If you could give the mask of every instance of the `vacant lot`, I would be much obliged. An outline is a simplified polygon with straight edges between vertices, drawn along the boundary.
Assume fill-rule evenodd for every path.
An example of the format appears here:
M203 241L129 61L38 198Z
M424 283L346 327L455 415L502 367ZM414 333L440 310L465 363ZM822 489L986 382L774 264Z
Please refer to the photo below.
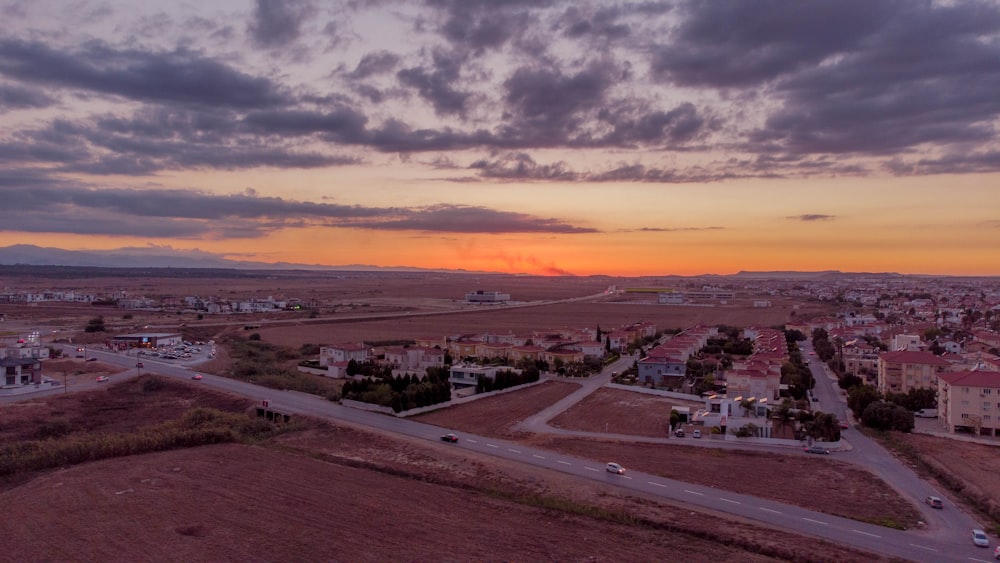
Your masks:
M704 407L703 403L676 399L610 388L602 388L568 409L550 421L550 426L571 430L655 437L669 437L668 433L671 408L680 406L695 409Z

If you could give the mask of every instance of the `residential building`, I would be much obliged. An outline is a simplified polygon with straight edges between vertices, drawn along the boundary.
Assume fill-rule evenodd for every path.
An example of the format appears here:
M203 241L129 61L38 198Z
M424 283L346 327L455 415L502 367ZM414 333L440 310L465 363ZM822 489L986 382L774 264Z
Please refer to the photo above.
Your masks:
M950 432L964 432L988 436L1000 436L1000 372L974 370L962 372L944 372L937 374L938 410L939 422L943 428Z
M880 393L907 393L910 389L927 388L937 389L937 374L948 369L952 365L940 357L925 351L910 351L904 350L879 353L878 364L877 386Z
M371 348L363 343L346 343L343 344L321 347L319 359L321 366L329 366L334 364L351 362L349 361L353 360L358 363L367 361L372 357Z

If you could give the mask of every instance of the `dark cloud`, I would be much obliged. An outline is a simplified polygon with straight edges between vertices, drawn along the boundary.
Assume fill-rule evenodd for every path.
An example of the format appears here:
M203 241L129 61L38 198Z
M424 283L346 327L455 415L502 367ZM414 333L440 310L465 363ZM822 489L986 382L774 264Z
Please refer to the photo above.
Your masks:
M601 145L616 146L663 144L679 144L691 139L701 132L705 124L705 118L700 115L692 103L684 103L669 111L649 111L634 115L626 111L617 111L614 107L603 111L601 117L613 125L613 131L599 141Z
M676 232L699 231L724 230L725 227L711 226L709 227L666 227L668 228L660 227L643 227L638 229L634 229L634 231L641 232Z
M898 8L909 0L890 0L879 2L864 0L824 0L813 2L788 2L776 0L760 2L743 2L739 0L725 0L714 2L686 2L681 11L682 20L671 41L658 46L653 53L651 68L654 75L680 85L721 87L754 86L792 72L816 65L829 56L854 48L869 38L897 15Z
M470 168L478 171L481 177L493 179L532 181L574 181L578 176L568 169L564 162L560 162L549 165L539 165L528 155L524 153L509 153L492 160L479 160L471 164Z
M435 52L433 56L433 65L431 69L415 67L400 70L396 75L402 84L416 89L422 98L431 103L438 115L464 115L469 94L456 89L455 84L459 82L463 57L459 55Z
M836 219L836 215L816 214L801 214L803 215L791 216L785 217L788 219L797 220L806 222L823 221L833 220Z
M6 205L19 210L5 220L4 229L13 231L98 234L124 236L199 238L204 237L235 238L258 237L276 230L316 225L332 227L398 231L405 230L452 233L555 233L568 234L597 232L593 229L573 226L559 220L479 207L440 205L423 208L382 208L297 201L276 197L260 197L252 189L243 194L217 195L188 190L149 187L130 189L88 189L31 171L18 173L0 171L0 192Z
M315 15L316 10L311 2L304 0L256 0L254 10L247 28L254 45L268 49L286 46L296 41L300 37L302 25L311 17Z
M390 52L382 50L365 54L361 59L355 68L350 74L352 78L358 79L380 74L391 72L400 63L400 57Z
M276 85L267 79L251 76L220 62L182 49L171 52L152 52L136 50L118 50L98 42L88 43L75 52L56 50L41 43L6 39L0 41L0 72L10 78L42 85L93 91L137 100L238 108L254 108L272 106L287 100L280 94Z
M858 45L843 48L834 59L785 75L774 83L775 94L783 99L780 108L768 117L764 128L750 137L752 143L771 144L796 154L821 153L884 156L902 154L917 146L972 146L997 139L992 123L1000 114L1000 63L1000 42L982 40L1000 34L1000 5L979 3L935 4L927 2L873 3L879 11L892 8L891 19L876 18L864 24L879 23Z
M541 218L521 213L499 211L481 207L442 204L421 209L407 211L398 217L375 222L358 222L353 226L382 230L408 230L438 232L469 233L550 233L571 234L599 232L595 229L573 226L556 219Z
M596 10L593 14L588 12L584 6L573 6L568 8L563 15L560 22L564 34L572 38L598 37L604 39L620 39L630 35L631 30L628 24L620 23L619 19L622 14L622 9L618 6Z
M548 146L562 144L582 131L587 123L585 114L603 106L608 88L612 85L615 69L609 64L595 63L576 73L568 74L557 68L543 68L521 67L504 83L505 101L516 117L516 121L512 129L525 138L535 139L536 146Z
M14 85L6 84L0 84L0 112L17 109L40 108L49 106L55 104L56 100L42 92Z
M444 21L440 27L441 34L457 47L467 50L476 51L492 48L499 48L526 29L530 28L533 20L529 11L546 7L552 3L548 1L516 0L445 0L429 2L429 5L438 9L444 14Z

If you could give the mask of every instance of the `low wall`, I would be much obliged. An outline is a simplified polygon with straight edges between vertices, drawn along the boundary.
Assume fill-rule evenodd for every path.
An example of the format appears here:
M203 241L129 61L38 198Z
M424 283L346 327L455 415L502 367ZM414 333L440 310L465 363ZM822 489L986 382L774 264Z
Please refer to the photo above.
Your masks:
M299 372L323 376L329 376L329 371L325 368L312 368L304 366L299 365L297 368Z
M800 447L806 447L806 443L802 440L790 439L767 438L749 437L740 437L730 434L725 434L725 441L741 443L765 445ZM817 445L831 449L839 449L842 445L840 440L835 442L813 442L813 445Z
M437 410L460 404L472 402L484 398L520 390L544 383L545 379L540 381L524 384L500 390L477 394L466 397L455 398L449 401L411 409L397 413L394 412L392 408L351 400L341 400L341 404L348 407L373 412L377 412L403 418Z
M639 393L685 400L695 402L704 403L704 398L697 395L649 388L638 385L626 385L610 383L605 387L616 389Z

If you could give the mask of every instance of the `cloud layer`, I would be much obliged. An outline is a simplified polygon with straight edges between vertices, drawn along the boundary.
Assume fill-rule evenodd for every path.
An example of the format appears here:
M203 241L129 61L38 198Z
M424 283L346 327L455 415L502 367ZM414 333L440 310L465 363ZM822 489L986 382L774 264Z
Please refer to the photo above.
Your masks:
M639 183L655 185L761 178L988 173L1000 170L997 124L1000 105L1000 5L984 2L937 3L926 0L779 2L608 2L445 0L424 2L258 2L241 12L209 2L196 13L119 2L98 14L69 9L56 17L28 4L10 4L0 41L0 188L7 202L25 211L4 224L6 230L195 238L253 237L300 225L448 233L593 233L586 218L560 219L450 202L395 208L298 202L278 195L216 194L205 189L167 190L156 186L157 175L189 171L306 170L384 166L395 159L426 165L456 183ZM130 188L108 187L110 178L134 178ZM793 219L809 222L835 219L830 215L804 214Z

